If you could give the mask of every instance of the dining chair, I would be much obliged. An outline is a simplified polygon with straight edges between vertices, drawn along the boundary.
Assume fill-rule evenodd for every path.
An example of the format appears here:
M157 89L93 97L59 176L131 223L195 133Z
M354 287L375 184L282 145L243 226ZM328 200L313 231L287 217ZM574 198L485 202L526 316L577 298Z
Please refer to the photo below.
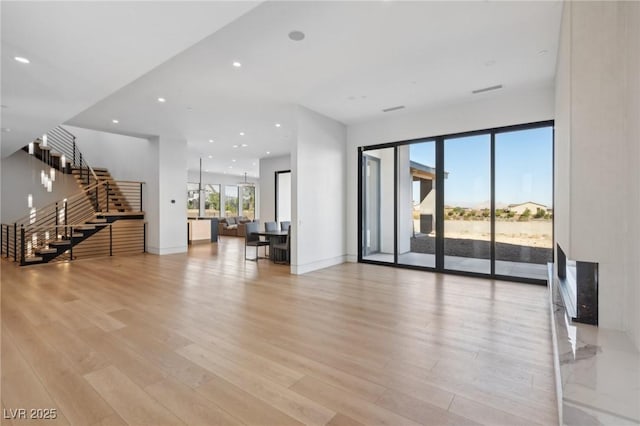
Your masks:
M272 231L277 231L278 229L277 222L265 222L265 231L269 232Z
M260 258L258 254L259 247L264 246L265 256L261 258L268 258L266 254L266 247L269 246L269 241L265 241L261 240L259 235L253 234L259 231L259 223L255 222L250 222L245 224L245 249L244 247L245 255L245 260L251 260L256 261ZM256 247L256 254L254 259L247 258L247 247Z
M291 224L291 222L289 221L283 221L279 224L281 225L281 230L283 231L287 231L289 228Z
M291 226L288 226L287 230L287 234L285 242L281 243L272 244L271 248L273 251L273 255L274 259L277 259L277 255L278 251L285 251L285 262L277 261L273 262L280 263L290 263L290 242Z

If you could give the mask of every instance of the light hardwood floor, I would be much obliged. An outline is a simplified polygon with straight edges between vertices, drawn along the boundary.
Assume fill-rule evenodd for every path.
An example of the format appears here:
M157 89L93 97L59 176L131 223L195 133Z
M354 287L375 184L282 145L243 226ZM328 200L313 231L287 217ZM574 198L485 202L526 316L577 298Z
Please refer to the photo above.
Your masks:
M546 288L536 286L451 276L361 264L345 264L301 276L289 275L287 266L243 261L243 239L227 237L218 245L195 245L187 255L114 257L24 268L2 261L2 409L25 408L56 408L58 419L41 424L112 425L177 424L210 425L286 425L291 424L334 425L384 424L389 425L506 425L557 424ZM2 424L21 425L29 422L3 419Z

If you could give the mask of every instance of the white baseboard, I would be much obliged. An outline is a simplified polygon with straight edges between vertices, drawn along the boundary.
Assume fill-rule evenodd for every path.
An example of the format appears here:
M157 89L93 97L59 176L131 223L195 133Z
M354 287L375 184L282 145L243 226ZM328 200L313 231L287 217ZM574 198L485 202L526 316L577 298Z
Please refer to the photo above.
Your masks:
M322 260L308 263L303 265L291 265L291 273L297 275L303 274L317 270L333 266L340 264L345 263L346 259L346 255L339 256Z
M156 247L147 247L147 252L152 254L161 255L177 254L182 253L186 253L187 251L187 246L185 245L186 246L170 247L164 247L160 248Z
M359 262L358 261L357 255L352 255L348 254L347 256L346 254L346 262L355 263Z

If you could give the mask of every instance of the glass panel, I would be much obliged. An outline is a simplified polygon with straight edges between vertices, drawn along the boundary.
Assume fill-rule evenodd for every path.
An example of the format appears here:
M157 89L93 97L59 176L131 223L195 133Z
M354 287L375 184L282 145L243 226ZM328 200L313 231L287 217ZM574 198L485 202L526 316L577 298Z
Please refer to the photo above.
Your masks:
M220 217L220 184L205 184L205 216L212 217Z
M394 263L394 212L395 208L394 197L394 177L395 169L393 148L366 151L362 156L363 165L362 169L363 173L362 203L363 209L362 255L363 259Z
M200 201L199 192L198 187L199 189L199 183L187 183L187 217L199 217L199 207Z
M255 186L241 186L242 202L242 210L241 215L245 216L249 219L254 220L255 218Z
M225 186L225 217L233 217L238 216L238 186Z
M277 178L276 186L277 202L276 221L279 223L283 221L291 221L291 172L279 172L276 174Z
M435 142L431 141L411 144L398 147L398 264L428 267L435 267L435 233L436 203L435 196L436 192L435 181L436 177L435 162Z
M490 209L491 192L490 153L491 138L489 134L459 138L445 139L444 150L445 191L444 226L444 269L491 274L491 232Z
M495 241L496 261L495 274L540 279L546 279L547 274L546 263L552 261L553 255L552 247L553 213L552 199L553 189L552 158L553 146L553 127L538 128L497 134L495 140L495 162L496 232Z

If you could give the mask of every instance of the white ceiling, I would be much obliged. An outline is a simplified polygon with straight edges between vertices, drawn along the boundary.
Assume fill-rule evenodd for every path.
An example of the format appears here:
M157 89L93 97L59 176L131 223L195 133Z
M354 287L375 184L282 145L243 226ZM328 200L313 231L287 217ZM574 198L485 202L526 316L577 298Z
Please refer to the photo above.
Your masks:
M369 120L445 103L465 102L473 98L472 90L502 83L504 89L484 96L498 96L502 93L553 84L562 5L559 1L505 2L478 1L466 2L412 2L390 1L335 2L313 1L287 2L267 1L250 10L225 27L211 25L209 36L127 85L115 91L112 85L107 97L98 102L92 97L89 108L74 117L70 115L61 120L73 125L134 135L168 135L186 138L189 144L189 168L197 169L199 157L203 158L204 168L213 171L256 175L258 158L289 152L295 133L295 105L300 104L347 124ZM105 75L100 78L115 80L111 68L103 69L105 62L125 62L134 54L107 49L109 54L96 68ZM176 33L191 26L191 18L176 13L171 25ZM302 30L307 36L302 42L292 42L286 35L293 30ZM407 106L402 112L382 113L381 109L398 105ZM94 37L104 43L114 31L112 27ZM210 3L186 3L194 13L198 7L215 7ZM72 44L72 38L64 34L56 44ZM244 65L239 69L230 65L237 60ZM155 101L160 96L167 98L166 104ZM115 117L121 122L116 125L111 122ZM247 148L232 148L243 143ZM161 34L169 40L174 35Z
M2 113L2 157L9 155L44 132L64 122L203 38L227 24L257 5L260 1L226 2L120 2L104 1L92 2L70 1L1 1L1 15L2 81L1 93ZM16 62L14 56L26 57L32 62L27 65Z

